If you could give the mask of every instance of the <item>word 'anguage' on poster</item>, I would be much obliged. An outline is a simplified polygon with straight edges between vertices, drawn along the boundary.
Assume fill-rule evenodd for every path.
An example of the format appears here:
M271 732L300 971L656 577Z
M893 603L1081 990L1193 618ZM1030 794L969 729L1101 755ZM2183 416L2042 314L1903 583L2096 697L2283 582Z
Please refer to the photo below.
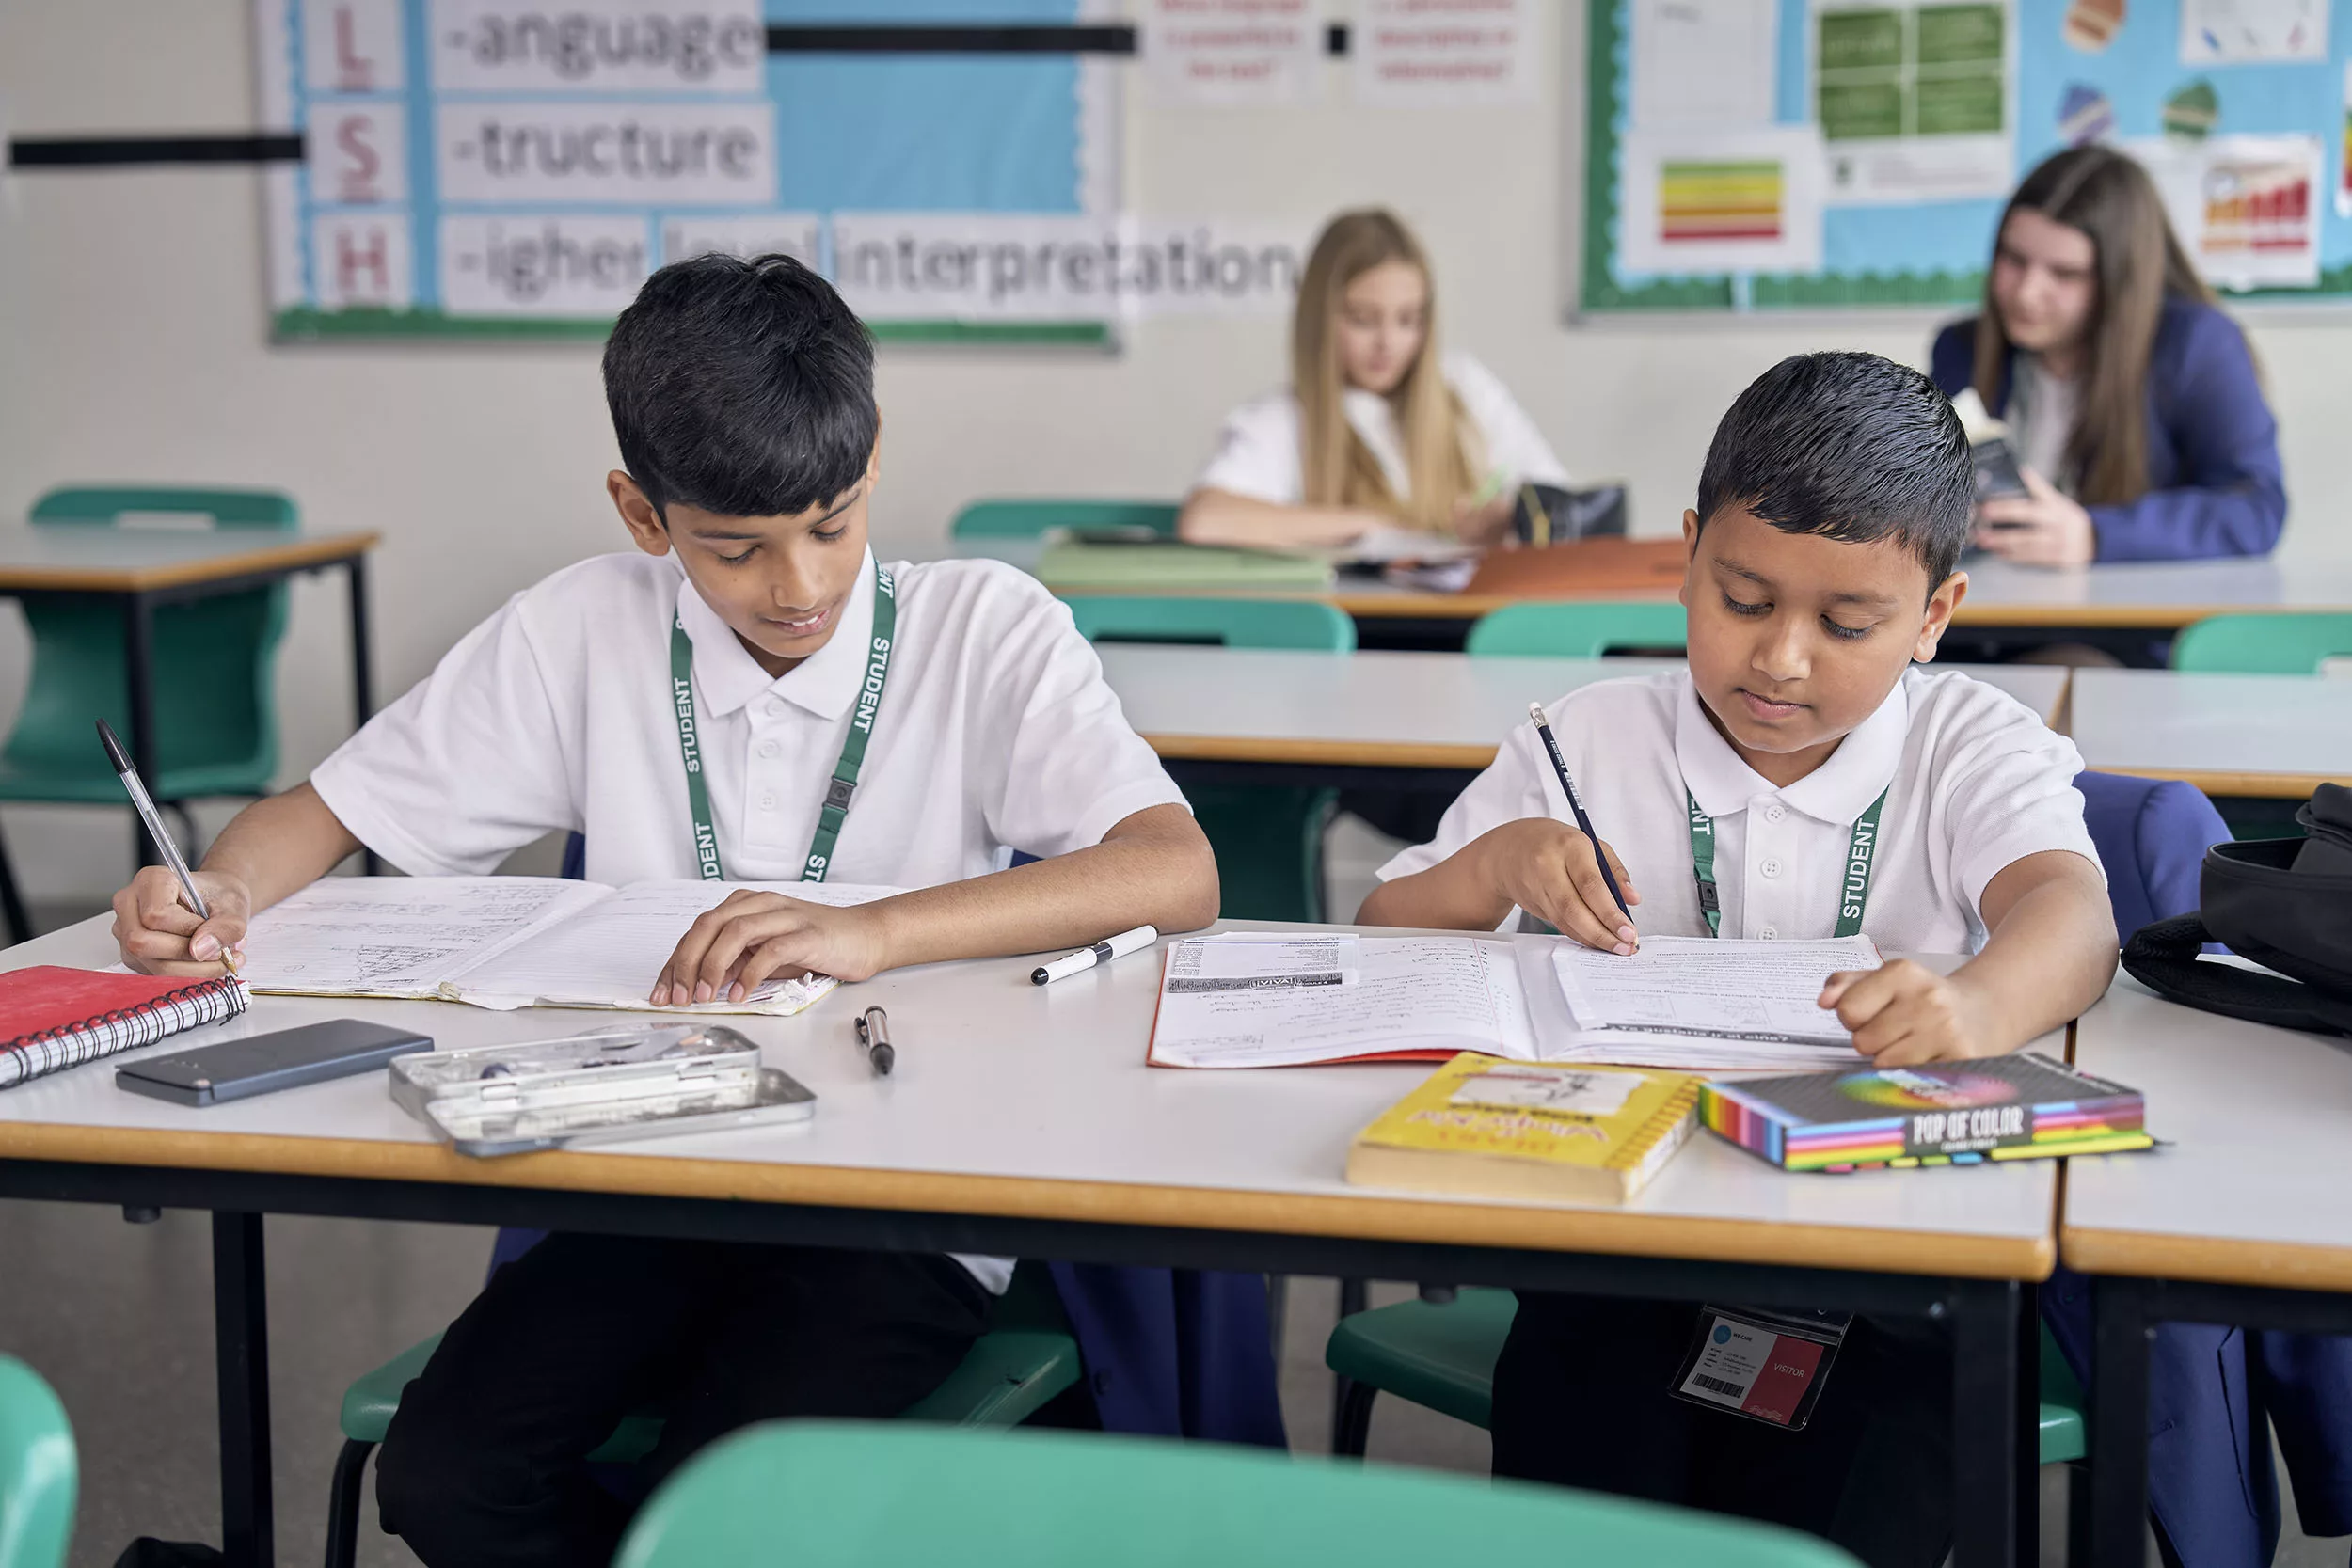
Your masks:
M775 186L772 108L766 104L541 103L444 103L437 112L437 177L442 199L456 202L626 202L645 205L757 205L771 198Z
M749 94L764 90L767 32L755 0L575 0L564 5L516 4L513 0L433 0L428 24L435 83L441 90L503 92L552 90L597 93L667 91Z
M1289 230L1139 218L1009 217L980 214L839 214L833 220L832 263L834 281L852 309L872 319L1083 320L1148 313L1277 313L1288 310L1303 265L1306 235Z

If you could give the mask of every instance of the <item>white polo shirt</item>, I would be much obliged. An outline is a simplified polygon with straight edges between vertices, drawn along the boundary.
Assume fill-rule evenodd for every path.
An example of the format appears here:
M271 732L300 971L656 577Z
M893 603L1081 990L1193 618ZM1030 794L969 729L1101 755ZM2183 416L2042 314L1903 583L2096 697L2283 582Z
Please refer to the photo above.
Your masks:
M670 630L675 611L690 633L701 749L723 868L731 880L798 880L866 669L873 609L871 552L833 639L784 677L770 677L686 581L674 558L629 552L583 561L519 593L444 656L435 672L343 743L310 777L326 804L368 847L410 875L488 875L515 849L558 829L585 832L588 878L609 883L699 876L670 682ZM853 799L828 872L830 881L920 888L1000 870L1016 848L1045 858L1094 845L1122 818L1152 806L1185 803L1152 752L1131 729L1069 610L1030 577L998 562L953 561L892 566L898 602L892 662ZM986 1289L1003 1291L1012 1259L958 1256Z
M1304 499L1300 412L1295 397L1287 388L1242 405L1228 417L1210 462L1194 483L1195 489L1216 489L1277 504L1297 505ZM1448 354L1442 361L1443 374L1483 439L1489 478L1507 489L1531 481L1565 487L1569 476L1525 412L1493 373L1467 355ZM1350 424L1382 469L1391 491L1401 498L1410 492L1410 474L1394 413L1387 399L1359 388L1343 394L1343 410Z
M798 880L866 671L873 610L870 552L834 638L783 677L769 676L685 579L674 559L629 552L583 561L518 594L448 652L432 674L369 722L314 771L311 782L339 818L371 848L410 875L487 875L513 850L558 829L585 833L588 878L606 883L697 877L691 813L670 686L670 629L674 609L690 633L701 747L723 868L731 880ZM893 659L859 780L828 874L832 881L924 888L999 870L1016 848L1045 858L1096 844L1122 817L1184 799L1147 745L1134 733L1068 610L1029 576L993 561L897 563L898 615Z
M1976 953L1987 939L1978 908L1987 883L2011 863L2042 850L2068 850L2098 863L2073 778L2083 767L2075 748L2009 694L1963 673L1914 668L1817 770L1787 787L1776 787L1748 767L1708 720L1686 670L1591 684L1549 705L1549 718L1597 832L1617 850L1644 900L1631 912L1644 934L1706 936L1695 882L1685 790L1714 821L1723 936L1802 941L1834 935L1851 825L1885 791L1863 929L1884 952ZM1434 842L1403 851L1378 871L1383 880L1428 869L1491 828L1527 816L1574 817L1532 724L1515 727L1489 766L1447 811Z

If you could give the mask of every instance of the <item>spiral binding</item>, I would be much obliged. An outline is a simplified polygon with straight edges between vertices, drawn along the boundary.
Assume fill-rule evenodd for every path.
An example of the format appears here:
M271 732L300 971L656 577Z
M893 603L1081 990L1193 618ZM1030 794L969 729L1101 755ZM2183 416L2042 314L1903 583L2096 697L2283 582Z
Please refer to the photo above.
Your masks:
M0 1044L0 1089L89 1061L154 1043L199 1024L220 1022L246 1011L250 995L238 976L227 975L200 981L169 992L135 1007L112 1009L78 1023L36 1032Z

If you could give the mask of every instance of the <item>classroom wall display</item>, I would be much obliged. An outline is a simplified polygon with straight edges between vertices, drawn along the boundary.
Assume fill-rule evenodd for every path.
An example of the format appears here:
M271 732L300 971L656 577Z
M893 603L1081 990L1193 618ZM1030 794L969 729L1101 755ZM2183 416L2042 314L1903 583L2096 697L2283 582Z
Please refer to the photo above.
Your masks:
M302 131L306 160L265 172L269 285L278 337L600 335L654 267L703 250L792 253L833 274L883 335L1101 341L1116 319L1141 309L1285 309L1296 268L1295 241L1198 222L1140 223L1120 210L1118 93L1124 62L1073 55L852 55L771 52L772 23L972 21L952 0L254 0L262 123ZM1118 17L1117 0L991 0L988 21L1055 24Z
M1578 308L1590 312L1974 304L2000 211L2019 177L2051 152L2071 145L2108 142L2137 157L2153 175L2174 226L2208 280L2234 294L2352 301L2352 0L1590 0Z

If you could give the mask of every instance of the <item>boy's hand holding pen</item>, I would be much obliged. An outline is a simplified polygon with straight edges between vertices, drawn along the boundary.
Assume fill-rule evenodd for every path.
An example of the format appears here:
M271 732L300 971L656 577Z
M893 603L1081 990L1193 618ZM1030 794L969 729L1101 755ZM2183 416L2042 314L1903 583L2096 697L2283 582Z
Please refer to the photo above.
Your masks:
M95 725L106 755L167 864L144 869L114 899L114 936L131 965L152 974L213 974L216 968L234 974L242 960L242 939L249 911L244 886L233 879L191 871L134 764L109 725L102 719Z
M1491 831L1474 843L1501 892L1515 904L1592 948L1630 956L1640 941L1630 917L1630 906L1640 898L1615 852L1597 837L1540 704L1530 704L1531 718L1575 819L1574 828L1551 818L1522 819Z

